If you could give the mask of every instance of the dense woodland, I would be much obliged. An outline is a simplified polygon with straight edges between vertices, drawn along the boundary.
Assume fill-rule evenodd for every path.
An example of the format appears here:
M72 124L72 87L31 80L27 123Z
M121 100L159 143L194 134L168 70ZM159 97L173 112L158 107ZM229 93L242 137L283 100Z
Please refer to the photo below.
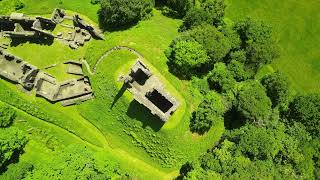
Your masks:
M219 142L196 159L190 159L180 168L180 175L177 179L284 179L319 179L320 173L320 94L301 94L294 91L288 77L279 71L258 76L260 70L277 59L281 54L277 40L273 35L273 30L271 26L261 20L248 17L234 22L225 22L224 17L226 5L224 0L203 0L199 1L183 0L92 0L92 4L100 4L99 18L100 26L107 31L115 31L129 28L141 21L151 17L153 8L160 9L164 15L174 18L179 18L183 20L179 33L164 53L168 60L167 64L169 71L182 80L192 82L193 87L202 94L202 100L190 118L184 121L190 121L190 131L201 136L205 135L215 123L223 121L226 130ZM89 149L83 146L69 147L59 154L59 158L40 169L34 169L32 164L19 164L19 166L8 170L7 166L17 160L28 140L22 131L10 126L16 117L15 108L8 105L0 104L0 143L1 147L0 158L0 170L5 173L8 179L16 179L25 178L38 179L44 176L75 179L80 176L84 179L107 179L117 175L131 176L129 172L122 172L117 163L104 159L93 157ZM42 113L34 115L47 119L51 119ZM22 8L23 4L17 0L17 9Z

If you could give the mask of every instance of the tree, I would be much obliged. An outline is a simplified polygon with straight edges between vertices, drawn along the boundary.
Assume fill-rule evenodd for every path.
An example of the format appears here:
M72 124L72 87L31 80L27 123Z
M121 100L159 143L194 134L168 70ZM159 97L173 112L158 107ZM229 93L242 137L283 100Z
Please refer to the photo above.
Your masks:
M318 94L308 94L306 95L298 95L298 96L294 98L293 102L290 103L289 108L287 115L288 119L292 122L301 122L306 128L309 133L315 138L320 137L320 95Z
M289 84L290 86L288 78L286 76L279 72L275 72L275 73L268 75L263 78L261 82L262 84L266 89L267 94L268 96L271 100L273 104L273 107L279 106L283 108L287 107L289 102L290 97Z
M202 67L207 64L208 64L209 59L204 48L200 44L195 41L177 41L179 42L173 44L166 53L169 60L170 69L176 74L182 77L189 79L193 76L198 75L203 73L201 67Z
M250 179L254 177L258 179L271 179L275 177L281 179L304 178L313 179L314 177L312 171L308 171L309 165L311 170L314 165L311 163L307 165L300 165L306 161L312 160L312 156L308 156L302 153L302 148L299 141L297 141L296 137L286 133L286 126L280 122L274 127L258 127L248 124L238 129L225 133L224 139L216 146L209 150L196 161L189 164L187 171L179 174L185 177L198 177L195 179L208 179L208 174L215 175L215 179L219 176L223 179Z
M216 26L221 25L223 20L225 8L224 0L208 0L204 2L203 2L200 7L196 7L192 8L188 11L183 19L183 24L181 28L181 30L187 30L192 28L193 27L203 24L208 24Z
M187 12L190 8L194 6L193 0L166 0L166 5L171 9L180 17L184 17Z
M242 47L246 52L246 63L244 63L256 72L262 65L271 63L275 59L279 56L279 49L277 43L272 35L272 28L261 21L256 21L249 18L237 22L234 28L240 36L242 43Z
M197 7L193 7L195 8L190 9L184 17L183 19L183 23L181 27L180 26L180 31L190 30L191 29L194 27L204 24L212 24L210 14L202 9L203 8Z
M216 93L210 93L206 95L204 100L202 101L197 110L193 115L190 122L190 128L192 132L196 132L200 134L204 134L205 132L209 131L213 124L217 121L221 120L225 110L224 104L220 95Z
M118 164L110 161L104 161L103 163L99 163L100 160L95 157L93 151L82 145L71 145L61 152L56 152L55 158L47 163L39 165L40 168L35 167L32 172L28 174L28 178L33 179L40 179L54 177L57 179L109 179L117 177L120 173L119 169Z
M103 26L105 29L112 28L119 28L128 27L147 17L151 14L153 6L153 4L151 0L101 0L100 21Z
M26 137L22 132L15 128L9 127L11 128L4 128L0 129L0 169L3 171L12 160L17 160L13 158L18 158L27 142L27 138Z
M211 24L217 26L222 24L225 12L226 4L225 6L224 0L205 0L201 5L204 10L204 11L208 12L210 17L211 17Z
M193 39L202 45L206 50L208 55L211 59L211 63L212 65L217 62L221 62L223 59L229 52L231 48L231 44L228 38L215 27L207 24L203 24L203 25L198 26L182 34L183 38L188 39L186 38L191 38Z
M0 103L0 127L7 127L12 124L13 120L16 118L16 114L15 110L8 106L8 105Z
M208 81L210 88L215 90L219 92L226 92L234 89L236 82L232 75L230 71L229 71L224 63L216 63L213 70L210 73L208 77Z
M5 173L1 175L3 179L24 179L27 175L27 173L31 172L33 169L34 168L33 165L27 162L19 162L15 164L11 164L8 166L8 170Z
M266 94L263 87L260 83L253 81L249 81L245 83L244 83L237 95L237 110L240 114L240 115L244 117L247 122L256 123L254 124L261 125L266 125L269 118L271 114L271 102L267 95Z
M236 81L241 82L239 81L244 81L248 79L249 79L250 75L245 69L244 64L239 62L235 60L232 60L228 65L228 67L227 67L230 72Z

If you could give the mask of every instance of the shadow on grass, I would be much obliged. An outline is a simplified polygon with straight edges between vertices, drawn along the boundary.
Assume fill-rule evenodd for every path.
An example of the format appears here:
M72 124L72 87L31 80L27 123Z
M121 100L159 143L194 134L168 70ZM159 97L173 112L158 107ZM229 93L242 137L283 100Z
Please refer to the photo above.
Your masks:
M133 100L130 104L126 114L131 118L138 121L142 122L143 126L143 128L145 128L149 126L151 128L156 132L160 130L164 124L164 122L162 121L157 117L152 114L151 114L150 110L145 107L135 100Z
M118 92L114 99L112 103L111 108L111 110L118 101L127 89L128 88L128 84L124 83L121 88Z
M14 150L12 155L10 159L9 160L4 162L0 168L0 175L1 175L7 171L8 170L8 166L11 164L15 164L19 163L19 161L20 155L24 153L24 150L18 151L20 150Z
M54 38L50 37L39 37L37 38L19 38L21 39L16 38L12 38L11 45L13 47L15 47L21 44L24 44L28 42L32 44L47 45L48 45L48 46L53 44L54 40Z

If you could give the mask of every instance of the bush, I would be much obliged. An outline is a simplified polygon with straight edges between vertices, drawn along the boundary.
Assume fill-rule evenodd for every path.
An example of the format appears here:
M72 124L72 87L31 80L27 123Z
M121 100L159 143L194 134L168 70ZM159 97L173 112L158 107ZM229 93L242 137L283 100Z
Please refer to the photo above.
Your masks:
M320 137L320 95L318 94L309 94L307 95L301 95L297 96L289 106L288 117L288 119L292 122L300 122L305 126L307 130L312 136L316 138Z
M19 162L16 164L10 164L12 165L8 166L8 170L2 175L3 177L3 179L12 179L10 180L17 179L22 179L26 178L27 174L31 172L33 169L34 168L33 165L27 162Z
M0 127L7 127L11 125L13 121L16 117L16 113L14 109L9 106L5 104L0 103Z
M250 122L260 126L265 126L267 123L272 111L271 106L271 102L264 90L264 87L259 83L254 81L250 81L244 84L243 84L241 89L240 90L237 95L237 110L240 114L241 116L245 118L246 122Z
M196 112L194 112L190 122L190 129L192 132L196 132L200 134L204 134L205 132L209 131L213 124L217 121L222 119L224 117L222 117L226 110L225 109L223 101L220 95L216 93L210 93L206 95L204 99L199 106Z
M151 0L102 0L101 3L100 18L100 22L105 29L119 28L123 28L128 27L134 24L147 17L151 14L153 6L153 4Z
M184 17L188 10L192 7L193 7L194 3L193 5L193 0L166 0L166 5L177 14L178 17Z
M183 31L188 30L194 27L205 23L210 24L211 24L211 18L209 13L205 11L201 8L197 7L193 7L195 8L190 9L187 13L183 19L183 24L180 28L180 31Z
M202 8L207 12L208 12L211 17L212 25L213 25L217 26L222 24L225 12L226 4L225 6L224 0L205 0L203 4L201 4Z
M26 137L22 132L15 128L5 128L0 130L0 169L5 169L10 162L12 162L13 158L18 158L27 142L27 138Z
M234 89L236 82L231 73L227 68L225 64L223 63L216 63L213 70L210 73L208 77L208 81L210 88L215 90L219 92L226 92Z
M262 84L266 89L267 94L268 96L271 100L273 104L273 107L275 107L279 105L282 108L286 108L288 105L290 99L289 82L288 78L286 76L279 72L278 72L271 74L264 77L261 82L262 82Z
M224 0L208 0L201 4L201 7L195 7L191 9L188 11L183 19L184 21L181 30L186 30L191 29L191 28L202 24L205 23L216 26L221 25L223 20L225 7L224 2Z
M179 42L173 44L169 49L167 52L167 56L169 60L170 68L173 72L181 77L183 77L189 79L193 76L201 74L201 67L202 67L206 64L207 64L209 59L204 48L200 44L195 41L177 41Z
M279 56L279 48L277 43L272 35L272 28L261 21L256 21L249 18L237 22L234 28L240 36L242 43L242 47L246 52L246 63L244 63L256 72L262 65L271 63L275 59Z
M94 4L98 4L102 1L100 0L91 0L90 3L96 5Z
M15 0L14 3L15 1L15 10L19 10L25 7L25 4L23 3L19 0Z
M213 65L214 63L223 61L223 59L229 52L231 48L231 44L228 38L221 32L215 27L207 24L203 24L194 28L193 29L182 34L182 36L187 36L183 38L191 38L198 42L199 43L206 49L208 55L211 59L211 64Z
M228 65L228 69L236 81L238 81L238 82L247 80L250 76L250 75L245 69L244 64L239 62L235 60L232 60Z

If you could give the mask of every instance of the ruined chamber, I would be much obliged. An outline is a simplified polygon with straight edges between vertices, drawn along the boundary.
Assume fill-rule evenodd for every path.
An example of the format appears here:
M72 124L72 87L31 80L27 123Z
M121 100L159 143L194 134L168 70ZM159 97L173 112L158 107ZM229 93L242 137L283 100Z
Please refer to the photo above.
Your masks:
M149 69L141 60L137 60L133 67L132 67L130 72L128 76L119 78L125 82L128 87L128 91L134 95L134 99L144 106L150 110L153 115L155 115L165 122L169 120L169 119L177 109L180 103L165 90L163 85L159 79L151 73Z

